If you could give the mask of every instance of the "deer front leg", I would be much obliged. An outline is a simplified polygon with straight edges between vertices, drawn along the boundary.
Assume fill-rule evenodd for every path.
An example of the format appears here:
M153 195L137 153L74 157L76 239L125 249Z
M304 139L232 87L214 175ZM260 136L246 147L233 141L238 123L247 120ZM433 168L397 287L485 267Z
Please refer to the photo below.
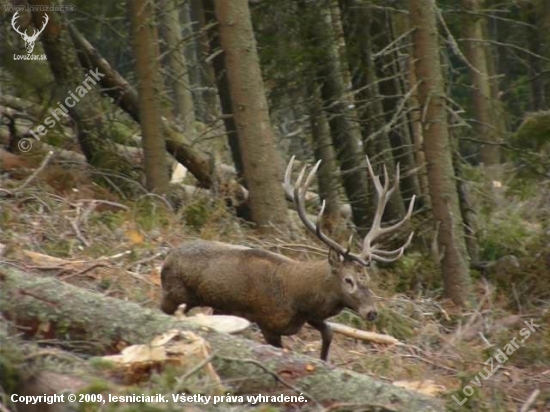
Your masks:
M320 358L325 361L327 361L329 350L333 335L333 332L329 325L323 321L311 320L307 322L307 323L316 329L321 333L322 341L321 355Z
M262 333L266 342L271 345L279 348L283 348L282 343L281 335L267 331L262 329Z

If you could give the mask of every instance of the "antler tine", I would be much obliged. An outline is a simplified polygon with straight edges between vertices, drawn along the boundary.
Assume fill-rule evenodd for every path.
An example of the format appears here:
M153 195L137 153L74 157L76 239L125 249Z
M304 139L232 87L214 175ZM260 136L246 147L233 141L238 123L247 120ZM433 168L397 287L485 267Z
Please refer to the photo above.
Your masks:
M293 166L295 160L295 156L293 155L290 160L285 171L283 187L288 200L293 201L294 201L293 189L290 180L291 182L291 174Z
M399 162L396 166L395 181L390 189L389 177L386 166L383 167L384 177L384 186L382 186L379 175L375 175L370 161L367 155L367 165L369 173L372 179L377 193L378 199L377 205L371 228L363 240L363 247L361 252L357 257L364 260L375 260L385 262L391 262L400 258L404 252L405 248L408 247L412 239L413 234L412 232L404 245L397 249L389 251L380 250L373 246L374 240L383 234L394 231L400 227L411 217L416 196L412 197L407 213L402 220L388 227L381 227L382 217L388 201L394 191L398 188L400 180L400 173Z
M45 20L43 23L43 24L42 28L38 29L38 28L33 29L33 35L29 37L33 38L31 39L36 39L40 33L44 30L49 20L49 18L47 14L43 14L45 15L43 16Z
M413 238L414 232L411 232L407 240L404 245L396 249L389 251L374 249L371 253L371 259L387 263L395 261L399 259L403 255L404 251L410 244Z
M293 187L291 183L291 174L295 156L292 156L285 172L284 183L284 187L287 197L294 202L296 209L301 220L307 229L314 234L324 243L331 248L335 249L339 253L343 255L347 252L343 247L323 233L321 229L322 219L326 204L325 200L322 201L321 207L317 217L316 225L308 219L305 207L305 197L308 188L311 184L321 163L321 159L316 163L307 176L304 181L305 172L307 167L303 167Z
M380 227L378 233L376 237L377 237L382 234L389 233L396 230L400 227L411 217L414 207L415 200L417 195L413 195L409 204L408 210L405 216L398 222L390 226L384 228ZM371 239L374 240L374 238Z
M20 25L16 27L16 22L19 12L20 11L16 11L13 16L12 19L12 25L15 31L22 36L25 36L26 34L26 29L24 33L19 30Z
M42 28L38 30L34 30L32 38L36 39L40 33L42 33L46 26L49 21L49 16L45 12L44 16L45 22L44 20Z

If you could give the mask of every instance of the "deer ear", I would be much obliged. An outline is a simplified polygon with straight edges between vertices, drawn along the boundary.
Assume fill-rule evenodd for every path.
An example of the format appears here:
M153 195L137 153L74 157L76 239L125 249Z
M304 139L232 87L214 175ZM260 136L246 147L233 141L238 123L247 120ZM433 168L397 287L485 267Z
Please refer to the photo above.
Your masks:
M331 248L330 247L328 256L329 264L332 266L334 266L342 262L343 260L343 258L335 249Z

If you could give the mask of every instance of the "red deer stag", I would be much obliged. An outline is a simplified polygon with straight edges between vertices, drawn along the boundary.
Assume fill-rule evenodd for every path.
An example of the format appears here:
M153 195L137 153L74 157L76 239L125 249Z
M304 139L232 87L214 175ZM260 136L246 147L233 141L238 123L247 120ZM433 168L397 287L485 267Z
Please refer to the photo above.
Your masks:
M367 157L368 169L378 194L378 202L372 227L363 240L362 251L358 255L350 253L351 243L345 248L321 232L321 222L325 204L324 200L315 225L308 219L305 207L305 195L321 162L316 164L305 179L305 166L293 186L290 181L294 158L292 158L286 170L284 183L286 194L294 202L300 218L306 228L328 246L328 259L311 262L301 262L269 251L217 242L200 240L187 243L169 253L162 268L161 277L163 294L161 308L165 313L172 314L180 304L186 303L186 312L197 306L210 306L216 313L240 316L258 324L267 343L277 347L282 347L281 335L295 335L306 322L320 332L322 338L321 359L327 360L333 332L325 321L345 308L352 309L371 322L377 317L373 296L368 286L369 278L366 270L371 260L391 262L400 258L412 239L412 232L402 247L391 251L379 249L374 242L380 235L394 231L410 218L415 203L412 197L406 217L390 227L381 227L382 216L389 198L399 185L399 167L397 167L395 184L389 189L389 176L384 167L384 186L375 174Z

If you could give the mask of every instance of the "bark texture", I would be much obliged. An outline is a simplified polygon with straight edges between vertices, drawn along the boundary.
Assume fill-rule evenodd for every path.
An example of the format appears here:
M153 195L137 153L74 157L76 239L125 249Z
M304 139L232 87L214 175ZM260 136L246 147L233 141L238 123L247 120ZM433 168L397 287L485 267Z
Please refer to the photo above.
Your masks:
M408 107L410 102L404 101L406 89L405 84L405 71L403 55L398 52L397 46L390 48L388 53L378 58L375 65L380 82L378 87L383 98L382 103L385 121L392 125L388 133L393 150L395 161L399 161L403 169L401 191L406 203L414 194L420 194L420 187L418 179L418 174L413 172L416 166L413 150L411 125ZM385 9L379 19L374 19L371 31L378 51L383 50L389 44L393 44L399 36L408 31L404 19L394 15ZM402 111L398 118L395 116Z
M316 161L321 160L322 162L317 174L318 177L319 197L326 202L324 217L324 222L328 224L329 228L335 224L339 214L340 208L338 198L337 182L333 172L336 168L336 160L334 151L330 137L330 128L324 112L320 92L318 86L315 81L308 88L308 94L310 98L309 105L309 116L311 127L311 133L313 141L314 154Z
M250 12L247 0L234 0L230 2L222 0L215 0L214 4L219 27L220 42L224 55L226 69L233 106L233 115L235 120L243 164L245 181L249 190L250 209L252 220L261 230L273 230L274 225L284 229L288 227L285 197L280 183L282 175L279 167L278 154L275 147L272 127L269 116L268 109L251 20Z
M207 36L209 48L214 55L212 60L215 82L217 86L223 120L232 157L233 162L235 166L239 180L246 185L244 181L244 172L243 163L235 119L233 115L233 103L229 86L224 56L221 52L221 47L217 24L214 7L214 0L204 0L203 7L197 11L204 13L205 25L209 25L213 28L207 31Z
M98 68L105 76L101 78L101 84L107 94L113 98L117 104L137 122L140 122L138 95L134 87L110 65L108 61L87 41L85 37L72 26L69 26L71 36L77 48L78 57L82 66L88 69ZM195 148L182 134L177 132L175 127L167 119L160 119L165 138L166 150L171 154L195 176L201 187L210 188L215 180L211 170L208 156Z
M343 11L343 26L347 44L351 51L350 55L358 57L349 61L350 67L360 68L352 79L354 89L358 91L358 100L364 102L364 107L358 109L359 120L362 125L362 132L364 148L373 164L384 164L387 168L391 179L395 177L395 164L388 132L392 129L385 120L379 88L379 81L377 77L373 57L373 44L370 33L372 14L371 7L367 4L360 4L355 0L340 0ZM386 220L399 220L405 213L405 207L400 191L396 191L389 200L385 215Z
M140 122L142 133L142 143L147 189L152 192L165 193L169 182L166 158L164 137L162 133L160 99L163 93L158 46L158 36L154 18L154 11L152 3L148 0L129 0L128 5L131 23L133 47L136 59L136 72L138 80Z
M462 26L463 34L466 39L465 44L465 54L469 64L468 68L472 84L473 116L474 120L473 127L478 139L490 143L482 145L480 154L482 163L487 166L497 165L501 162L500 146L496 145L500 137L498 131L497 123L494 118L495 111L493 107L488 59L491 58L484 42L484 16L479 14L483 1L477 0L462 0L462 6L466 12Z
M441 263L445 294L457 305L465 305L470 297L470 287L471 281L469 272L462 220L452 161L452 152L448 129L443 77L441 71L435 4L435 0L419 0L410 3L410 13L411 25L414 29L413 38L416 74L419 81L419 101L421 105L421 112L425 113L422 124L424 140L424 148L427 164L428 180L434 219L438 229L438 249L442 256Z
M174 111L175 117L179 120L183 127L184 132L191 141L195 133L195 113L188 68L184 52L184 44L180 24L178 2L175 0L162 0L160 5L161 9L160 15L162 26L161 32L166 44L167 52L166 61L168 69L166 79L173 92L174 98Z
M324 54L317 70L321 85L321 95L329 123L332 140L341 172L343 185L352 208L352 214L353 220L359 232L363 235L368 231L372 209L369 203L369 177L367 172L365 158L361 145L362 136L357 120L354 101L347 94L342 65L338 48L335 42L329 6L329 2L323 1L321 7L305 2L301 2L302 9L309 12L316 19L308 22L309 28L305 34L306 40L318 47L320 43L326 46Z

